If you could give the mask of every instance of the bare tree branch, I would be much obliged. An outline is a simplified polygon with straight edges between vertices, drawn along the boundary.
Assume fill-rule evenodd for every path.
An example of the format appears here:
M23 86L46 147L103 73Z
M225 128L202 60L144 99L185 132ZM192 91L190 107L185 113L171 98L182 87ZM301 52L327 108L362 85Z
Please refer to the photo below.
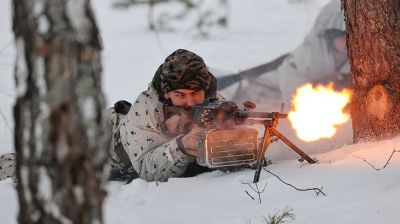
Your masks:
M0 110L0 115L4 121L5 125L10 132L11 133L13 133L13 131L10 125L9 124L9 123L6 116L5 115L1 109Z
M396 150L396 148L394 148L391 154L386 163L383 167L382 169L385 169L386 167L389 163L392 158L393 154L397 152L400 152L400 150Z
M377 171L381 170L381 168L379 168L375 167L375 166L365 159L361 157L357 156L353 154L353 157L357 158L363 161L369 165L370 166Z
M298 188L293 185L286 182L279 177L279 176L264 168L264 170L268 173L269 173L277 178L283 183L299 191L314 191L318 197L319 194L325 195L323 196L327 196L326 195L322 190L323 187L319 188L308 188L304 189Z
M12 40L8 42L0 49L0 53L1 53L8 47L12 45L13 41Z
M245 184L249 186L252 190L258 194L259 203L261 204L262 202L261 198L261 194L265 191L267 184L266 182L263 188L264 189L260 191L258 186L256 182L255 185L254 183L255 187L251 186L253 185L249 183L243 183L241 184ZM255 199L254 197L250 195L248 191L245 191L247 195L253 199L254 201Z
M390 161L392 158L394 154L395 153L400 152L400 150L396 150L396 148L394 148L391 154L385 164L382 168L378 168L371 163L367 160L364 158L357 156L353 154L353 157L357 158L363 161L369 165L374 169L377 171L379 171L385 169L390 162Z
M255 199L253 196L252 197L246 189L245 192L252 200L256 200Z

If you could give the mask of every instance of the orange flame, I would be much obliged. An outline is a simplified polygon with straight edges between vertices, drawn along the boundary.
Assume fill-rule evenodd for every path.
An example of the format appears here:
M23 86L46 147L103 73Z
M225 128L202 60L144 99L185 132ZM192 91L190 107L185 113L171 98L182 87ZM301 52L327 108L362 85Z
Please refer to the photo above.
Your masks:
M320 85L314 87L309 82L296 90L296 94L292 99L292 105L294 106L294 110L289 113L288 116L292 126L296 131L298 137L302 140L310 142L318 140L322 138L331 138L336 132L336 127L341 124L345 123L349 119L349 115L344 113L343 110L350 101L351 91L347 89L345 89L339 92L333 89L333 84L331 83L326 86Z

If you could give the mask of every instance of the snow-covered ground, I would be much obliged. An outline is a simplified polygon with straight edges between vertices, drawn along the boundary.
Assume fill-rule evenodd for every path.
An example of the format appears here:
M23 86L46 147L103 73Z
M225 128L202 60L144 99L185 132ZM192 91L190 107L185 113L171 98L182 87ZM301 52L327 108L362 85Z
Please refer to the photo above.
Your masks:
M319 160L318 164L310 165L291 160L274 163L266 168L287 182L299 188L321 188L326 195L317 195L312 191L298 191L284 184L274 176L263 171L258 185L261 190L266 185L265 191L260 195L262 203L259 203L258 196L246 183L251 183L254 175L254 170L247 170L231 173L224 173L217 171L190 178L174 178L165 183L146 182L138 178L128 185L118 182L111 182L107 184L108 195L104 207L106 223L112 224L127 223L142 223L151 224L168 223L172 224L181 223L216 224L227 223L231 224L266 223L263 218L287 207L293 210L296 217L293 223L316 224L358 223L369 224L383 223L388 224L396 224L400 218L399 206L400 196L400 153L395 153L387 166L383 169L377 171L360 158L363 158L377 168L383 168L395 148L399 149L400 138L395 139L376 143L366 143L348 146L323 154L316 155ZM17 197L12 180L0 181L0 215L3 223L16 223L15 218L17 211ZM256 199L252 200L246 191Z
M393 150L398 144L400 139L377 143L361 144L349 146L324 154L317 155L319 163L314 165L302 164L294 160L278 162L266 168L287 182L299 188L306 188L321 187L326 196L316 194L312 191L299 192L282 183L275 177L263 171L258 185L260 190L266 185L266 189L261 195L262 203L258 202L258 195L247 185L242 183L251 183L255 172L251 170L227 174L218 171L186 179L180 178L172 179L166 183L148 183L139 179L126 186L119 183L112 183L108 184L109 194L105 207L107 223L207 223L211 224L232 223L238 224L255 223L266 223L263 218L273 214L277 211L286 207L293 209L296 216L294 223L314 224L361 223L375 223L396 224L400 218L399 208L400 192L400 153L396 153L386 168L380 171L376 171L367 164L354 156L363 157L380 169L386 162ZM245 192L246 190L255 200L250 198Z
M174 178L165 183L149 183L138 179L127 185L116 182L107 183L108 195L104 207L106 223L265 223L264 217L286 207L294 209L296 217L295 223L397 223L400 218L399 205L400 193L400 153L395 153L386 169L376 171L365 162L355 156L362 157L378 167L384 166L394 148L399 147L400 139L396 139L375 143L340 146L351 141L351 126L349 122L340 128L338 134L332 139L309 144L302 142L295 137L287 122L282 121L278 128L305 151L318 158L319 163L313 165L301 164L292 158L298 156L282 144L273 144L268 154L273 163L269 169L286 181L300 188L322 187L327 196L317 195L312 191L300 192L285 185L272 175L263 172L259 184L261 188L266 184L266 189L261 195L262 203L258 203L257 196L246 183L252 182L254 170L248 170L232 173L213 172L186 179ZM123 10L112 9L110 0L92 0L104 43L103 62L103 85L108 101L108 106L121 99L132 101L149 83L156 69L166 56L178 48L185 48L201 55L210 67L223 71L235 71L251 67L270 60L296 47L311 27L316 16L321 8L328 0L305 0L304 3L294 4L295 0L230 0L229 12L230 20L228 29L214 32L212 38L204 39L188 34L186 29L173 33L152 33L147 30L147 10L145 6ZM13 151L12 130L13 126L11 109L14 102L13 63L15 57L11 27L11 0L2 0L0 6L0 153ZM16 216L18 212L18 202L14 184L9 180L0 182L0 211L1 223L16 223ZM249 192L256 200L252 200L244 191Z

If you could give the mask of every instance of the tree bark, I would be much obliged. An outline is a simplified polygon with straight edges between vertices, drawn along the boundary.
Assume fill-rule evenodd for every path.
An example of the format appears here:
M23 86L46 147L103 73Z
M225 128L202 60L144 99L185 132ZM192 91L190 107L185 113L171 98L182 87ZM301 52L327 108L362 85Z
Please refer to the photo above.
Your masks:
M354 94L352 98L351 109L351 113L353 125L353 134L355 142L387 139L395 136L400 133L400 28L400 0L342 0L342 5L346 19L347 39L347 44L349 51L349 56L353 81Z
M88 0L13 0L13 23L17 52L15 75L17 90L17 100L14 108L15 128L15 145L17 156L17 186L20 208L18 219L19 223L102 223L102 204L105 194L103 187L104 172L103 167L107 160L107 149L110 138L103 133L102 125L102 111L104 107L104 98L101 91L101 62L100 57L101 43L97 26Z

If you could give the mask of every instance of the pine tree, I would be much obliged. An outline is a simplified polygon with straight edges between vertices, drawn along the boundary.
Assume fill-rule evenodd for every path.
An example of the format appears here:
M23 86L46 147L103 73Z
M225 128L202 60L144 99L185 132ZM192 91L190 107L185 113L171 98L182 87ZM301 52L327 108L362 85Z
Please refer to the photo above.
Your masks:
M351 71L353 78L353 83L354 93L351 108L351 113L353 124L354 139L356 142L366 140L378 140L392 137L400 134L400 54L400 14L400 1L396 0L342 0L342 5L344 10L346 21L346 27L348 34L347 43L349 51L349 57L351 64Z

